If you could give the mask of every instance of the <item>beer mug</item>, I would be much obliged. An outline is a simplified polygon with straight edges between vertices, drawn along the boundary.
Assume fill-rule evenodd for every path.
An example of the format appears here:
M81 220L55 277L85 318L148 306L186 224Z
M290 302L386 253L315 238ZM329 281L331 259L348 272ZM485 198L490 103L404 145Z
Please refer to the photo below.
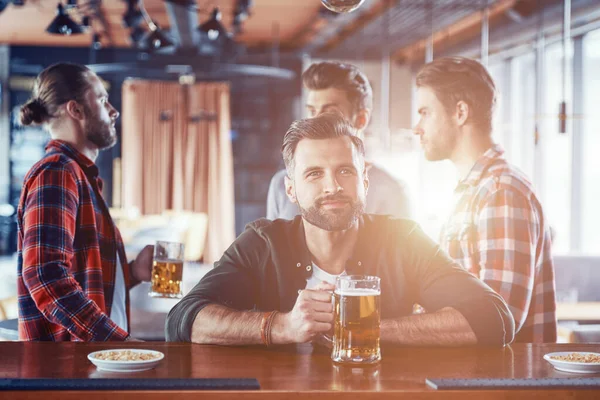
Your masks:
M333 348L331 357L334 362L356 364L371 364L381 361L380 342L380 278L373 276L348 275L350 276L339 276L336 281L334 296L334 327Z
M180 298L183 296L182 287L182 281L184 258L184 244L176 242L157 241L155 245L151 281L151 288L148 295L152 297L175 298Z

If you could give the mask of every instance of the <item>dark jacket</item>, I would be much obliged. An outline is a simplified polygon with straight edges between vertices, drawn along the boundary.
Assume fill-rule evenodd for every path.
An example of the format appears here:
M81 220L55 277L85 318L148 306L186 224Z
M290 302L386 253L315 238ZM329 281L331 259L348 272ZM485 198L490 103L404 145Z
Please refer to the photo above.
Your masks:
M380 276L381 280L381 318L386 319L411 315L413 304L418 303L431 313L448 306L456 309L467 319L477 338L479 344L502 346L511 342L514 336L514 320L503 299L476 277L465 271L442 251L413 221L366 214L360 218L358 238L353 255L346 265L346 273ZM306 245L301 216L292 220L258 220L248 225L246 229L227 250L215 266L169 313L166 324L167 341L190 341L192 326L198 312L208 304L220 304L236 310L277 311L288 312L294 307L299 290L305 288L307 279L312 275L311 256Z

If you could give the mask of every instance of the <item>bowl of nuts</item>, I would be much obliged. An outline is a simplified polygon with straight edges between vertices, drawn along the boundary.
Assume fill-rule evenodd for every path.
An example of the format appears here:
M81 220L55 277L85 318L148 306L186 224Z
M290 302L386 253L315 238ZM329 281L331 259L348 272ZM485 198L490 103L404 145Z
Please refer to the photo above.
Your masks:
M87 357L97 368L98 370L114 372L135 372L148 370L153 368L164 358L164 354L158 351L139 349L116 349L112 350L103 350L90 353Z
M577 373L600 373L600 353L584 352L556 352L545 354L543 358L554 366L555 369L566 372Z

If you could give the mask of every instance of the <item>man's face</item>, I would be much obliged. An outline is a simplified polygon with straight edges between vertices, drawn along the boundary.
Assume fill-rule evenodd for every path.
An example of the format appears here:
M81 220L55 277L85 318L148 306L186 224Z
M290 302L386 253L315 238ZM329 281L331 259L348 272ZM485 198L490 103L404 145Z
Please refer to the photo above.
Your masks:
M450 158L456 146L458 132L458 128L453 118L448 113L431 88L427 87L418 87L416 95L417 107L420 117L418 124L414 128L415 133L420 137L420 141L424 151L426 159L430 161L437 161Z
M100 150L109 148L115 145L117 141L116 130L115 126L116 120L119 116L119 112L112 106L108 100L108 95L99 78L95 74L90 77L91 88L86 93L84 108L85 112L85 119L83 124L84 134L87 140L97 146Z
M308 117L312 118L325 112L337 111L343 115L346 119L352 123L354 123L354 107L348 99L347 93L341 90L334 88L326 88L328 89L316 90L308 90L306 106Z
M366 193L368 186L368 179L365 174L364 160L348 137L316 140L310 139L304 139L299 142L295 151L293 179L286 178L286 191L291 201L299 205L302 217L309 223L326 231L337 231L349 229L364 212Z

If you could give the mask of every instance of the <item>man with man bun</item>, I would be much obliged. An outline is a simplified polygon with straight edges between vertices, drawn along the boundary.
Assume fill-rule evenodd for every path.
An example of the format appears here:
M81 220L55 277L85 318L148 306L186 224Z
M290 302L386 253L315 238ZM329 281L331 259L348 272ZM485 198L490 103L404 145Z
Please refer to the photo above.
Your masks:
M116 341L131 340L129 333L129 304L128 289L140 281L150 279L153 246L146 246L133 263L127 264L121 236L110 215L108 207L102 196L102 182L94 162L100 151L114 146L117 141L115 123L120 114L109 102L107 93L99 77L85 66L60 62L47 68L36 79L32 98L21 108L20 117L22 125L44 125L49 131L52 140L47 144L45 156L32 167L25 178L18 210L18 323L19 339L26 341Z

